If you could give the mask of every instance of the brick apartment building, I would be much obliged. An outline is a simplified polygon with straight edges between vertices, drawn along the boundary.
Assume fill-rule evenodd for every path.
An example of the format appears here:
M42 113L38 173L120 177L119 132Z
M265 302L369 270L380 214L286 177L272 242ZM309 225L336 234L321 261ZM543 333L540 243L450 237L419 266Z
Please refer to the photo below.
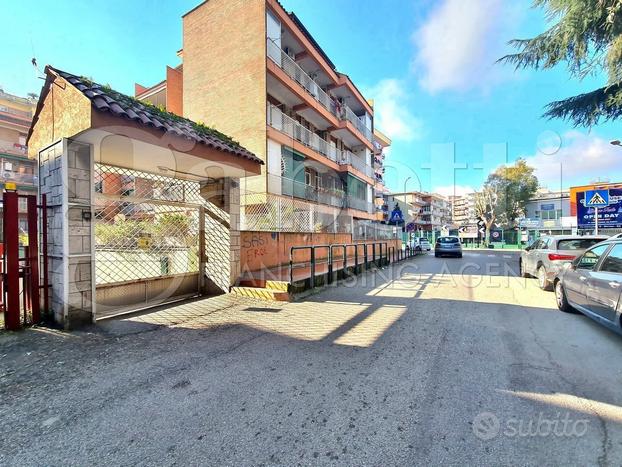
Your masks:
M390 140L374 128L373 108L348 76L338 70L294 13L287 12L277 0L209 0L183 15L183 49L177 53L183 63L175 68L167 67L165 80L151 87L136 85L136 97L164 107L169 111L218 129L234 138L264 161L261 175L246 179L242 187L242 229L302 232L348 233L356 231L357 223L367 223L376 219L375 193L384 192L383 169L383 150L390 145Z

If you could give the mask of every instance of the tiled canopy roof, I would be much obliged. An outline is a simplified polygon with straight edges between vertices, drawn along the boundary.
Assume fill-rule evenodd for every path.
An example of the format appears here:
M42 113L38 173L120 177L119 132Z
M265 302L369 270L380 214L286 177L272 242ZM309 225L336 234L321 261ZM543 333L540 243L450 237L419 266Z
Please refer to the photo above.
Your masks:
M84 94L92 103L94 109L103 112L109 112L113 115L135 121L141 124L191 140L195 142L263 164L264 162L231 138L213 129L176 115L113 90L108 86L103 86L94 82L87 78L74 75L48 66L48 68L66 80Z

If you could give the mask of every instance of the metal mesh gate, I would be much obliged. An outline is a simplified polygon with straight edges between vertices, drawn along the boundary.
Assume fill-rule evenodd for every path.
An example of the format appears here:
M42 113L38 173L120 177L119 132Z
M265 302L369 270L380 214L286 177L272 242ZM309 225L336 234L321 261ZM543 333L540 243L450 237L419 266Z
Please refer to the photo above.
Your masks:
M98 317L120 307L148 305L198 293L200 282L199 271L201 262L199 238L201 231L199 211L204 201L200 194L200 182L185 180L106 165L96 164L94 172L95 196L94 200L95 226L95 266L98 312Z

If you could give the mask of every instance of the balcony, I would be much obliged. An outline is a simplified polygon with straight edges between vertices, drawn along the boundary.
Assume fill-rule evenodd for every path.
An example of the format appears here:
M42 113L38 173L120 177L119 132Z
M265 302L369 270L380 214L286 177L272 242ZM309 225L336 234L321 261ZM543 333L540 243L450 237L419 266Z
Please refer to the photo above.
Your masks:
M10 141L0 139L0 152L8 154L27 156L27 147L24 145Z
M373 142L373 132L365 125L364 121L353 112L347 105L342 104L338 110L335 100L324 91L321 86L302 69L295 61L271 39L267 38L267 56L292 79L298 83L302 88L333 115L341 120L350 121L354 126L368 141Z
M302 182L272 174L268 174L269 184L269 192L301 199L313 202L341 208L344 206L346 197L344 191L312 186Z
M341 165L350 165L357 170L369 177L373 177L373 168L365 163L362 159L349 151L338 149L332 142L330 143L306 128L289 116L284 113L275 106L270 104L267 109L267 121L269 126L287 135L330 160Z
M10 171L2 171L0 174L0 184L11 182L22 185L33 185L37 183L37 176L33 174L18 173Z
M342 120L346 120L351 122L355 127L368 141L373 142L373 136L372 132L365 124L363 120L359 117L347 106L343 105L340 117Z
M375 213L375 207L373 203L351 196L347 196L347 205L349 208L370 213Z
M282 69L290 78L299 83L302 88L308 93L319 103L336 117L339 117L334 100L323 90L319 84L315 81L287 54L271 39L267 38L267 51L268 57Z
M341 154L341 159L339 159L339 164L345 165L347 164L352 166L353 168L371 178L375 177L374 176L374 172L372 167L359 157L355 155L349 151L339 151Z
M284 133L301 143L310 148L334 162L338 162L338 151L335 146L320 137L303 126L292 118L285 114L274 105L269 105L267 111L267 119L268 125L275 129Z

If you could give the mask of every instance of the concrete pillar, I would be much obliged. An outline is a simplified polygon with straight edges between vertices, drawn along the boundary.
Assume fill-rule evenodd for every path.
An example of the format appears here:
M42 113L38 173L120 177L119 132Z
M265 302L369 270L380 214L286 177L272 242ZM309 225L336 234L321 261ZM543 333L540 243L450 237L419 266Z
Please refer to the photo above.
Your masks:
M233 286L240 275L241 271L240 253L241 249L240 240L240 185L238 179L230 178L226 178L224 184L225 190L225 210L229 213L230 219L230 227L229 236L230 240L229 273L229 285Z
M93 304L94 284L93 233L92 225L93 213L92 209L93 167L92 146L64 139L39 153L39 192L47 195L49 280L51 285L51 299L50 304L54 320L65 328L70 329L92 322L94 314Z

